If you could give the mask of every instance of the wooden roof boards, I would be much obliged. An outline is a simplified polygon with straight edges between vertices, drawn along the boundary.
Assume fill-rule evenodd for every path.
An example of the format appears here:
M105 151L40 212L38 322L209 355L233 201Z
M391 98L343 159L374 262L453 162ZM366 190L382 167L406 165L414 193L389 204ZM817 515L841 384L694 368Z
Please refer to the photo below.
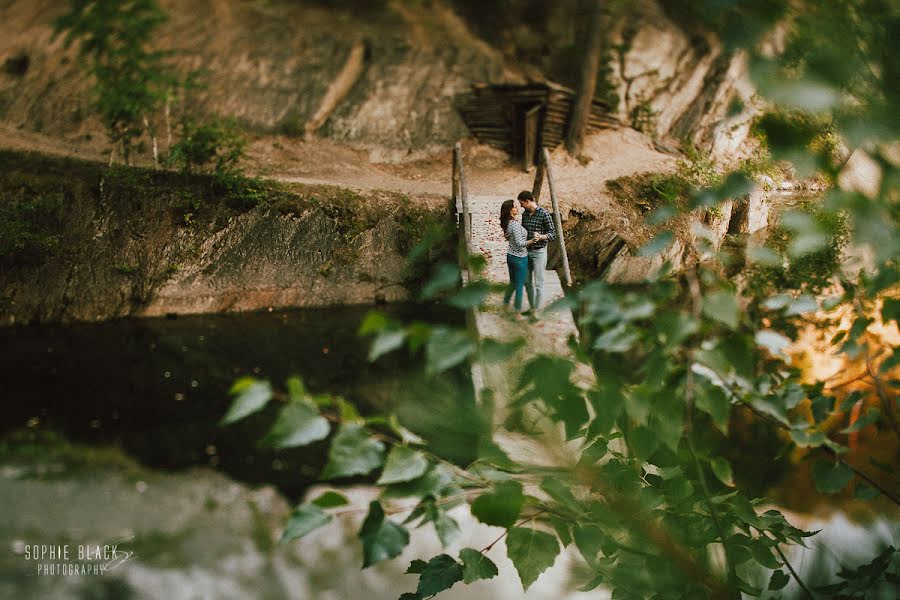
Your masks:
M575 94L573 90L552 82L540 82L521 84L474 84L469 92L458 97L457 108L468 128L478 141L501 149L509 153L515 158L525 158L524 165L526 169L531 162L530 157L523 157L526 134L525 114L537 105L542 106L537 123L537 148L543 147L554 148L564 140ZM610 113L609 106L602 100L594 98L588 127L592 130L617 127L622 124Z

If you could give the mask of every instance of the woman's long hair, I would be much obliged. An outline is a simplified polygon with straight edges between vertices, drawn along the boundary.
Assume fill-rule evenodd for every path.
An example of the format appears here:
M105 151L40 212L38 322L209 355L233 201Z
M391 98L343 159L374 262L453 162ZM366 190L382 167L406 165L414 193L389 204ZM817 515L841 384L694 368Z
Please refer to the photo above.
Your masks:
M512 219L511 212L514 205L514 200L510 199L503 202L501 206L500 215L500 224L505 236L506 234L507 228L510 221Z

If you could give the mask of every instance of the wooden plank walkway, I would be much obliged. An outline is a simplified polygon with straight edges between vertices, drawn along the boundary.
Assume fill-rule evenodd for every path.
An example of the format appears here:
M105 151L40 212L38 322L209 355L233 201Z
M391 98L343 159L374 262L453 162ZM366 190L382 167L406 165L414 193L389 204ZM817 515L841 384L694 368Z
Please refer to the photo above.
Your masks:
M525 343L521 350L508 360L500 363L473 364L473 381L480 396L485 388L492 391L496 408L495 424L501 424L508 413L506 407L513 398L523 365L530 359L540 354L574 357L568 341L573 337L578 338L578 331L572 312L567 308L553 308L551 304L565 295L557 271L549 270L545 272L544 305L535 320L515 320L511 312L505 310L501 293L492 293L483 307L472 310L469 317L479 339L491 338L499 341L510 342L518 338L524 339ZM484 255L487 260L485 276L493 283L507 284L509 279L506 261L507 242L499 225L500 205L511 196L480 195L468 197L472 235L471 252ZM526 440L505 432L496 439L506 451L513 451L517 459L536 464L559 464L558 458L547 455L546 444L535 444L533 440ZM576 380L580 385L587 386L594 382L594 373L588 365L578 364L575 374ZM464 218L462 204L458 199L457 204L458 219ZM522 307L528 307L526 298ZM560 438L558 448L563 446ZM460 227L461 236L465 230Z

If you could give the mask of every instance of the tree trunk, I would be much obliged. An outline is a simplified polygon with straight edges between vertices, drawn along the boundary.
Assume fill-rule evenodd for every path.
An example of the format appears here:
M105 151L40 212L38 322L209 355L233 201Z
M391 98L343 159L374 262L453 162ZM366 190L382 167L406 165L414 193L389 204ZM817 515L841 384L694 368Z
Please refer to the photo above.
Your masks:
M164 113L166 130L166 151L168 154L171 150L172 142L171 114L171 92L166 97Z
M159 157L158 144L157 139L155 133L148 120L146 116L143 116L143 122L145 127L151 140L152 148L152 152L154 164L154 170L159 171Z
M566 140L566 148L570 155L577 157L581 152L589 121L603 46L603 23L602 0L594 0L588 34L577 91L573 103Z

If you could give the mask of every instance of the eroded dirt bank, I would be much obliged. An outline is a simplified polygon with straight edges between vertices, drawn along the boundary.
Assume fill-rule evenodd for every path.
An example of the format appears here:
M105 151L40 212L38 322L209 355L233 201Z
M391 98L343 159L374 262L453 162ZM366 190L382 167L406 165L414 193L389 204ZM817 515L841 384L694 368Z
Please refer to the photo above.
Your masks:
M450 212L441 199L370 190L360 192L324 185L283 184L241 179L225 180L128 169L108 169L102 164L0 151L0 266L0 323L103 320L118 317L251 310L273 307L325 306L407 300L415 290L427 263L444 256L453 259L451 243L435 246L423 256L424 265L410 266L405 257L424 237L451 225Z

